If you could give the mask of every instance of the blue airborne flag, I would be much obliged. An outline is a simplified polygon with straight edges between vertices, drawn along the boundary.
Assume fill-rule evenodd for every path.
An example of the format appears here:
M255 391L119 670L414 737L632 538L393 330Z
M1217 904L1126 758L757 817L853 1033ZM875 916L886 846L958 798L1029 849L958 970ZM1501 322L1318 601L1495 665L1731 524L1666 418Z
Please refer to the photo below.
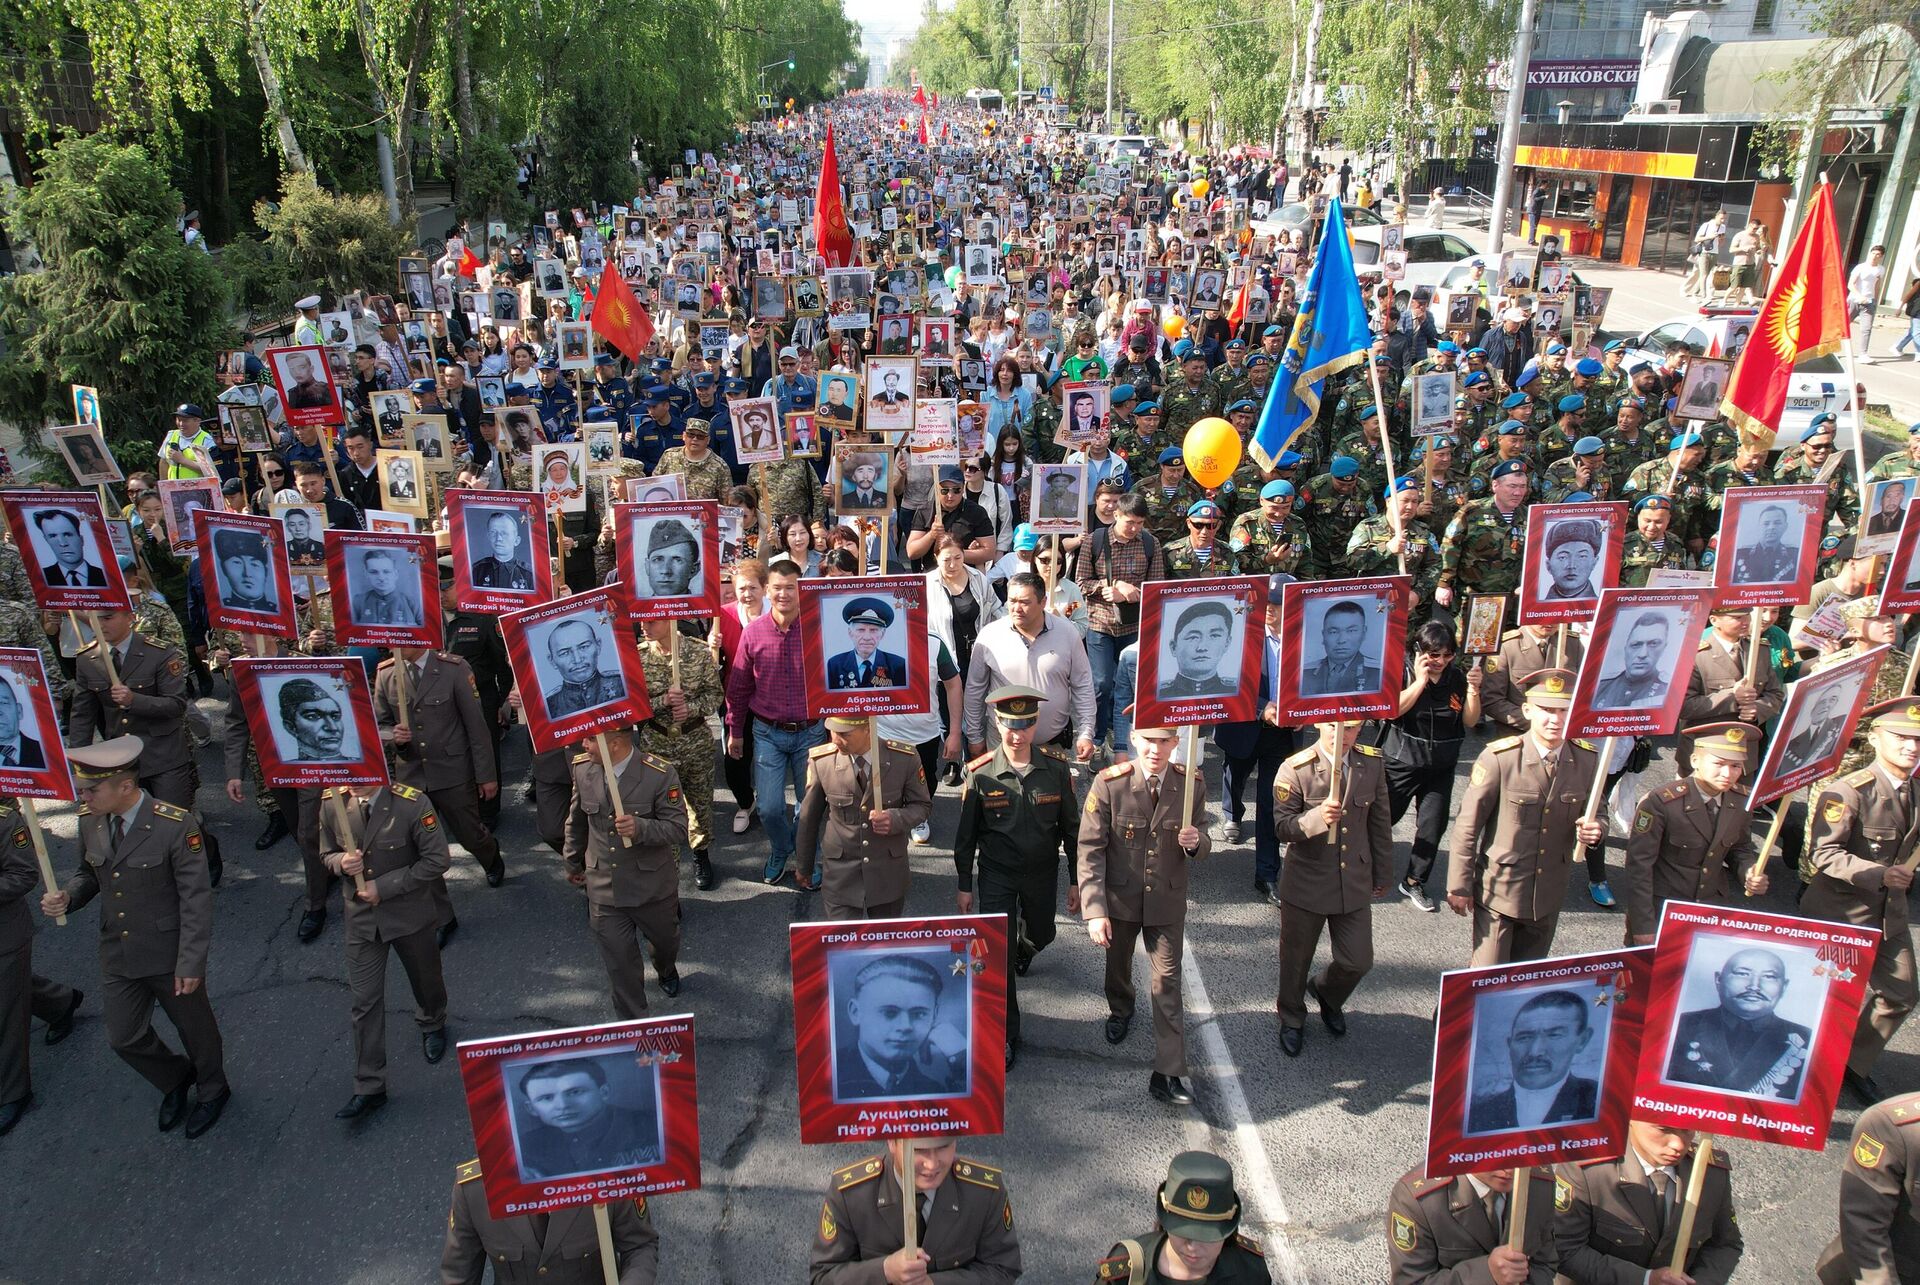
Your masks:
M1329 205L1321 240L1288 344L1248 448L1262 467L1271 469L1295 438L1317 420L1326 377L1363 361L1373 342L1339 202L1333 199Z

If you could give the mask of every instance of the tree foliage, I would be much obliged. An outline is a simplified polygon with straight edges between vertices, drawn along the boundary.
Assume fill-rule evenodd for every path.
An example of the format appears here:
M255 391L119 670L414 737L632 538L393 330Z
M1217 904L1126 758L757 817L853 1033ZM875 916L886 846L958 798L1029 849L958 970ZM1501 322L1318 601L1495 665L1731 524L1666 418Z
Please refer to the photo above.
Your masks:
M956 99L970 88L993 88L1011 96L1018 80L1013 64L1017 27L1011 0L957 0L953 7L935 12L922 24L902 56L895 59L890 70L890 81L903 87L915 70L928 90Z

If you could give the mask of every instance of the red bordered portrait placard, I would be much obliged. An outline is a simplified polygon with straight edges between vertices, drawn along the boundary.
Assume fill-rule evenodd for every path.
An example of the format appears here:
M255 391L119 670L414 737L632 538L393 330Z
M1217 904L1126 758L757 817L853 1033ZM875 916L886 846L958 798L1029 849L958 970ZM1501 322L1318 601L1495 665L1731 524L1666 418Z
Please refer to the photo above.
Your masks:
M632 631L623 586L612 585L501 616L500 625L535 751L544 753L613 727L632 726L651 717L644 670Z
M800 584L800 621L809 717L926 714L932 707L927 645L927 583L924 577L911 575L802 580Z
M1916 521L1916 514L1920 514L1920 505L1909 504L1880 594L1880 605L1883 613L1894 614L1920 610L1920 521Z
M75 796L57 715L45 672L44 655L38 648L0 648L0 794L71 802Z
M1786 700L1751 790L1752 806L1760 806L1835 773L1875 688L1877 675L1890 650L1884 645L1791 683L1786 690Z
M538 492L454 489L446 495L457 609L491 615L520 609L553 599L553 571L547 536L549 520L544 495Z
M698 1189L702 1184L694 1024L692 1016L669 1016L460 1042L456 1049L490 1213L500 1218Z
M1623 502L1591 502L1532 505L1527 511L1524 567L1518 615L1519 624L1551 625L1589 622L1598 608L1600 590L1617 586L1626 529L1627 505Z
M935 918L794 924L790 929L801 1137L806 1144L908 1137L937 1139L1002 1132L1004 1115L1007 919L997 914Z
M712 619L720 611L719 504L710 500L615 505L615 525L618 577L627 587L631 618L636 621L655 620Z
M1632 1107L1635 1117L1675 1127L1818 1150L1824 1147L1873 962L1882 938L1881 929L1695 903L1668 901L1661 922L1653 982Z
M1408 576L1289 583L1283 589L1281 662L1277 696L1279 722L1294 724L1395 716L1402 682L1407 620L1412 591Z
M201 563L209 621L214 628L293 639L297 633L289 559L282 519L245 513L196 511L196 542Z
M266 784L271 788L320 788L353 785L383 785L389 780L365 667L355 656L238 657L231 661L234 680Z
M1625 1149L1629 1107L1655 964L1651 946L1443 972L1435 1040L1426 1173L1431 1177L1617 1156Z
M437 558L434 535L329 529L324 536L337 642L343 646L440 648L444 635L444 618L440 609Z
M1658 736L1675 732L1697 648L1707 621L1712 590L1698 589L1605 589L1575 687L1571 719L1565 735L1577 737Z
M1267 591L1266 577L1225 577L1213 579L1149 582L1141 587L1138 672L1134 722L1139 727L1164 727L1250 721L1254 718L1259 683Z
M335 425L344 420L326 349L317 345L299 345L266 349L264 356L279 394L285 419L293 427Z
M0 495L14 543L20 553L39 610L93 612L130 610L129 599L98 496L91 492L73 491L6 490Z
M1826 489L1824 485L1765 487L1731 487L1726 491L1714 564L1715 601L1719 605L1745 607L1793 605L1806 601L1814 579L1825 512Z

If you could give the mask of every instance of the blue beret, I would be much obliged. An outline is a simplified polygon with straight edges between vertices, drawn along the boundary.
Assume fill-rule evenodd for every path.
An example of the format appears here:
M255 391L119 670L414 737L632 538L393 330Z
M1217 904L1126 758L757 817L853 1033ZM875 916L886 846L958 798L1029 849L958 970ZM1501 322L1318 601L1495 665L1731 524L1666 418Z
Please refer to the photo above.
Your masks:
M1457 440L1449 434L1442 433L1432 436L1427 442L1428 449L1455 449L1458 445Z
M1268 325L1263 332L1263 337L1277 336L1282 337L1286 337L1286 332L1280 325Z
M1465 355L1469 357L1479 356L1484 358L1487 354L1484 347L1476 346L1467 349Z
M1557 402L1557 409L1559 414L1568 414L1578 412L1584 409L1586 405L1586 399L1584 395L1576 393L1564 396Z
M1522 392L1514 392L1509 394L1502 400L1501 405L1503 409L1511 409L1528 404L1530 399Z
M1296 467L1303 462L1304 457L1300 453L1290 450L1282 452L1275 463L1275 469L1287 469Z
M1176 446L1169 446L1160 453L1158 460L1159 465L1178 464L1184 464L1184 458L1181 448Z
M1833 412L1823 411L1815 415L1810 422L1811 425L1837 425L1837 417Z
M1702 436L1695 432L1683 432L1674 436L1670 441L1669 449L1674 450L1700 445L1704 442Z
M1601 375L1604 369L1600 362L1591 358L1582 358L1575 365L1575 373L1583 377L1592 378Z
M1635 513L1648 508L1656 509L1672 510L1672 499L1664 494L1652 494L1639 499L1632 508Z
M1134 387L1131 383L1122 383L1112 387L1109 399L1111 405L1134 400L1136 395Z
M1609 353L1624 350L1628 345L1628 341L1624 339L1618 339L1604 344L1603 351Z
M1497 435L1520 435L1526 433L1530 427L1525 420L1507 420L1498 425Z
M1341 455L1333 458L1329 468L1330 475L1337 479L1345 479L1355 477L1360 470L1359 462L1350 457Z
M661 372L670 371L672 364L671 359L666 357L654 357L650 363L650 368L656 372Z
M1136 418L1147 415L1157 415L1161 414L1159 403L1153 399L1138 404L1133 408Z
M1485 371L1473 371L1466 374L1463 380L1464 387L1473 387L1490 382L1490 376Z
M1545 355L1559 355L1564 354L1567 350L1564 344L1557 342L1550 342L1545 350Z
M1601 453L1604 448L1604 443L1600 437L1588 435L1579 439L1573 446L1573 454L1577 456L1589 456Z
M1528 466L1525 460L1518 458L1504 461L1494 466L1491 471L1491 477L1496 480L1512 474L1524 474L1528 472Z
M1411 476L1396 476L1393 481L1383 492L1383 498L1391 498L1396 494L1416 489L1417 484Z
M1184 360L1195 353L1195 347L1191 340L1183 338L1173 345L1172 354L1177 360Z
M1456 353L1460 352L1459 346L1450 340L1441 340L1436 347L1436 351L1443 353Z
M410 385L410 390L415 393L423 393L436 391L437 386L434 380L430 378L419 378L412 381Z
M1245 348L1248 346L1247 342L1244 338L1236 337L1229 340L1225 345L1226 349Z
M1231 414L1243 411L1253 412L1259 409L1258 403L1250 398L1241 398L1225 407L1225 413ZM1920 430L1920 425L1915 427Z
M1563 502L1568 503L1582 503L1591 501L1593 497L1590 492L1582 491L1576 491L1568 494Z
M1643 359L1634 363L1628 367L1629 375L1636 375L1643 371L1649 371L1654 369L1653 364Z
M1373 365L1390 366L1392 363L1392 358L1386 354L1376 354L1373 358Z
M1259 499L1264 500L1294 497L1295 489L1292 483L1284 479L1276 479L1265 483L1259 493Z
M1217 519L1222 515L1219 507L1213 500L1203 499L1192 504L1187 511L1186 517L1191 518L1199 517L1204 518L1209 517Z
M1522 371L1515 382L1515 388L1523 388L1541 378L1541 373L1538 367L1530 366Z
M1908 431L1910 436L1920 436L1920 422L1916 422L1911 424Z
M1270 354L1263 352L1257 352L1250 355L1245 364L1248 370L1259 367L1277 364L1277 359Z
M1056 368L1049 375L1045 382L1045 387L1050 390L1063 379L1065 375L1064 368Z

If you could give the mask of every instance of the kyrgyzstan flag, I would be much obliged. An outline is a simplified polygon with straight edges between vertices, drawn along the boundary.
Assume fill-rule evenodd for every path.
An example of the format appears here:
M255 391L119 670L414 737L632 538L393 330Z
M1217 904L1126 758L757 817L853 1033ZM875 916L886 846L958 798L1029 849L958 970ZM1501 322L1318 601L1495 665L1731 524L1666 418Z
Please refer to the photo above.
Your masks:
M816 250L825 260L829 267L847 267L853 265L853 236L846 217L838 174L833 128L829 122L825 140L821 169L814 200L815 212Z
M929 136L928 121L925 109L923 108L920 119L918 131L918 143L923 147L929 145Z
M609 259L598 283L590 324L594 332L600 335L632 361L641 360L656 330L648 313Z
M470 278L475 277L478 271L483 265L483 261L474 254L470 246L463 243L458 266L458 272L460 276Z
M1236 332L1245 321L1248 309L1251 279L1243 283L1235 295L1226 318L1231 328Z
M1745 439L1771 445L1784 411L1791 374L1798 361L1839 351L1847 340L1848 324L1845 302L1845 280L1829 186L1823 181L1817 188L1801 228L1779 266L1772 285L1730 379L1721 409Z

